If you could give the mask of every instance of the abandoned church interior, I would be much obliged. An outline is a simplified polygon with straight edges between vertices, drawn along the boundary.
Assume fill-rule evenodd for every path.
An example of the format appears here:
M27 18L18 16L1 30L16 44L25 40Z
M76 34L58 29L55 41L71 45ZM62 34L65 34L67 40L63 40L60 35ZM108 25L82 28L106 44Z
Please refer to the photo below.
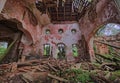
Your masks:
M1 83L120 83L120 0L0 0L0 79Z

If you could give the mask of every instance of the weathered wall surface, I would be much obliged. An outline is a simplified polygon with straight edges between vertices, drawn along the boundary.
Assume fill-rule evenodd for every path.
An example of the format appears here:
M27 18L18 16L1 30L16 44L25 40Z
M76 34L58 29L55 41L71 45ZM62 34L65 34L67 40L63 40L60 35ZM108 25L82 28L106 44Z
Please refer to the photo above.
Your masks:
M80 26L82 32L85 36L86 40L88 40L88 43L90 39L100 27L101 26L107 23L120 23L120 14L117 9L115 3L114 4L113 0L99 0L99 1L96 5L96 14L94 15L89 16L89 15L87 12L84 17L83 17L79 20ZM95 12L94 10L93 12ZM90 19L91 18L93 19Z
M109 54L111 55L111 51L114 53L119 53L120 49L114 48L120 46L120 43L119 42L120 42L120 38L119 37L120 37L120 33L116 35L112 35L112 36L96 37L94 38L94 45L96 49L96 53L98 53L98 54L102 54L102 55ZM103 44L103 43L100 43L100 40L101 42L104 42L113 46L108 46L109 45ZM111 50L112 49L112 50Z
M32 35L31 35L34 41L35 42L37 38L36 37L35 35L38 34L36 32L39 27L37 25L37 20L35 16L32 11L32 8L34 8L34 3L30 3L32 4L26 2L23 0L7 0L6 4L5 5L3 11L2 9L2 14L5 18L10 19L16 19L22 23L24 29L26 29L30 34L34 34ZM31 9L28 8L29 5L32 5ZM30 20L31 19L33 20Z
M18 55L18 50L17 49L19 45L19 42L21 38L21 32L16 29L16 27L13 31L12 29L0 24L0 43L3 42L1 43L6 42L7 44L6 45L9 51L5 53L7 54L6 55L3 59L2 62L0 60L0 64L1 63L7 63L13 61L17 61L19 56ZM14 43L14 45L11 44Z
M7 0L1 0L0 3L0 14L2 10Z
M117 8L116 7L116 6L113 0L99 0L99 1L96 5L96 11L91 11L94 13L90 14L86 13L84 17L83 17L79 20L81 32L83 33L89 45L89 52L92 58L91 57L91 61L93 57L94 59L93 43L92 45L93 41L93 38L92 38L98 29L103 25L109 23L120 23L120 14Z
M31 38L32 39L27 39L25 35L23 35L22 40L22 41L24 45L24 49L23 53L24 55L28 55L30 52L35 53L36 53L40 54L40 50L44 47L40 47L38 46L42 46L40 42L41 42L41 35L43 36L44 31L43 30L48 27L49 28L53 29L52 31L54 31L54 27L56 28L55 30L57 30L59 25L47 25L50 24L50 20L47 14L42 14L36 9L35 4L35 0L7 0L5 4L1 5L3 9L0 10L1 11L0 16L0 20L4 19L3 18L11 20L11 19L15 19L20 22L20 25L17 27L23 31L23 33L27 33L24 31L28 31L27 32ZM85 36L85 38L87 41L89 43L91 37L93 36L95 32L99 27L100 26L107 23L112 22L120 23L120 17L117 9L113 1L114 0L99 0L95 7L96 7L96 14L94 13L93 15L91 14L86 13L84 17L82 17L79 21L81 33ZM69 37L66 32L66 37L63 37L62 41L66 43L66 41L69 42L66 38L70 39L70 42L72 38L70 37L73 37L73 40L79 40L78 35L76 38L72 36ZM54 37L57 38L57 41L56 43L61 42L58 39L58 38L62 38L60 36L55 33L54 34L59 37ZM93 49L91 49L90 44L89 44L89 48L91 55L93 55L92 53ZM63 27L69 26L67 25L60 25ZM0 3L1 4L3 0L1 0ZM52 38L50 35L51 38L50 41ZM44 37L43 40L45 40ZM29 44L28 46L28 42ZM94 17L95 16L97 17ZM43 42L42 43L43 45Z
M58 58L58 48L57 44L61 43L65 44L65 55L68 61L69 60L74 60L72 49L72 44L80 45L79 44L78 40L79 42L81 39L81 31L79 29L79 24L77 23L74 23L70 24L50 24L42 28L42 34L39 39L40 39L40 44L39 46L41 50L43 56L44 44L50 44L51 48L51 53L53 54L50 54L54 56L52 57ZM50 30L50 34L46 34L46 30ZM63 33L60 33L59 30L63 30ZM72 30L74 30L77 32L73 32L72 34Z
M18 28L22 31L24 32L22 33L29 33L28 36L30 36L32 39L27 38L25 34L24 36L23 34L22 41L25 45L24 46L24 52L23 52L25 55L29 53L32 49L33 50L35 44L39 41L39 37L41 34L41 26L45 25L50 23L50 20L46 14L41 15L41 14L35 6L35 0L28 0L30 1L26 0L7 0L5 4L1 5L3 9L1 9L1 13L0 13L2 18L0 18L0 20L12 20L14 19L20 22L20 24L18 24ZM1 0L0 3L3 3L3 0ZM33 46L31 45L29 44L33 44ZM37 47L36 49L38 49ZM3 19L4 18L6 19Z

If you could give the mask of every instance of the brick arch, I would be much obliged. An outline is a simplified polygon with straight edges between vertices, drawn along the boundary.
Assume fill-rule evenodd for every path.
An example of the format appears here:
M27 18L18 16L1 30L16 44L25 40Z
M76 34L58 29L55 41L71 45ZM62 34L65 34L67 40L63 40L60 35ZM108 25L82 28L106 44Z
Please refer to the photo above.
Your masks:
M96 5L96 15L97 15L94 19L94 21L90 21L89 17L90 16L86 13L84 17L82 17L79 21L80 29L82 33L85 37L86 40L89 47L89 52L91 57L91 61L94 57L94 51L92 45L93 47L93 41L92 43L93 37L98 29L100 29L100 27L108 23L115 23L120 24L120 18L119 20L120 16L120 11L119 13L118 9L115 4L113 0L100 0Z
M25 45L30 45L34 42L33 41L31 34L24 28L23 27L21 22L15 19L6 19L4 18L0 20L0 41L3 42L7 42L8 44L7 49L8 47L8 52L6 54L2 59L2 61L0 61L0 63L7 63L12 62L16 61L14 62L18 61L19 57L20 57L20 53L23 53L19 50L21 50L21 48L18 48L21 47L21 42ZM22 50L23 49L25 48L22 48ZM25 41L22 41L23 40Z
M119 22L111 21L112 22L107 22L102 24L98 27L94 29L92 33L92 37L96 35L94 34L96 34L98 30L102 28L102 26L109 24L109 23L120 24ZM90 38L91 38L91 37L90 36ZM89 40L90 40L90 39L89 38Z
M24 37L27 38L27 42L23 44L25 44L29 45L33 44L33 40L32 36L29 31L28 31L24 28L23 27L22 23L19 21L15 19L15 20L17 24L18 29L23 32Z
M0 20L1 23L2 21L3 25L7 25L7 27L14 27L12 29L17 31L18 30L22 32L24 37L29 41L27 43L23 43L29 45L27 44L31 45L33 43L33 39L30 33L29 34L29 30L28 32L25 28L24 29L22 23L16 19L4 19L6 18Z
M89 42L91 38L91 36L92 38L95 33L100 27L101 26L108 23L118 23L119 25L120 21L120 18L119 20L120 16L120 13L117 8L114 2L115 1L110 0L106 1L108 0L101 0L97 3L96 7L96 11L97 15L96 19L95 17L93 23L91 20L90 22L89 15L86 13L84 17L83 17L79 20L80 28L82 32L83 35L84 33L85 38L87 41L88 42Z
M91 61L94 61L95 59L94 51L93 47L93 43L94 37L97 31L101 28L103 27L101 26L103 26L110 23L120 24L119 22L113 21L108 22L110 21L106 22L102 24L98 27L94 29L93 30L93 31L89 38L88 42L89 50Z

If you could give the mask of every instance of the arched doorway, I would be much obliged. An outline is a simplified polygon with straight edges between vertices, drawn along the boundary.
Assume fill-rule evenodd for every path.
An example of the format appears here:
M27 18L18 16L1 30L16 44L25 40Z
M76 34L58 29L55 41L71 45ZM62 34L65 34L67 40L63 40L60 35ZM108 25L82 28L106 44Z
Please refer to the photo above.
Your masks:
M98 59L100 63L104 62L104 58L108 58L107 59L114 57L115 59L115 56L120 54L120 46L119 48L120 44L119 41L120 43L120 24L113 23L109 23L107 24L106 24L102 26L97 30L92 38L91 37L92 42L90 42L94 50L95 57L97 60L98 62Z
M4 20L0 20L0 63L4 63L15 62L19 60L21 56L20 53L21 52L19 46L21 42L21 38L23 37L29 40L29 44L33 43L32 42L32 38L28 31L27 31L22 27L22 23L21 23L18 21L14 19L10 20L2 19ZM28 45L28 42L27 43Z

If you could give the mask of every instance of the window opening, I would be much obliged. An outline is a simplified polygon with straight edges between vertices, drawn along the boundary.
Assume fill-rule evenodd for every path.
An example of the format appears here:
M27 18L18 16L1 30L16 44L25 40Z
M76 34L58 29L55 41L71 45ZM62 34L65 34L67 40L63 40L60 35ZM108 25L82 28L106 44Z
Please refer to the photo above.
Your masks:
M6 42L0 42L0 55L3 55L7 49L8 45L8 43Z
M74 34L76 33L76 29L72 29L71 31L73 35Z
M46 29L45 33L48 34L50 34L51 33L49 29Z
M63 29L59 29L58 32L60 34L62 34L64 32Z
M50 44L44 44L44 56L50 56L51 52L50 54Z
M72 44L72 48L73 56L76 57L78 56L78 49L77 44Z
M65 59L65 44L61 43L60 43L57 45L58 49L58 59Z

